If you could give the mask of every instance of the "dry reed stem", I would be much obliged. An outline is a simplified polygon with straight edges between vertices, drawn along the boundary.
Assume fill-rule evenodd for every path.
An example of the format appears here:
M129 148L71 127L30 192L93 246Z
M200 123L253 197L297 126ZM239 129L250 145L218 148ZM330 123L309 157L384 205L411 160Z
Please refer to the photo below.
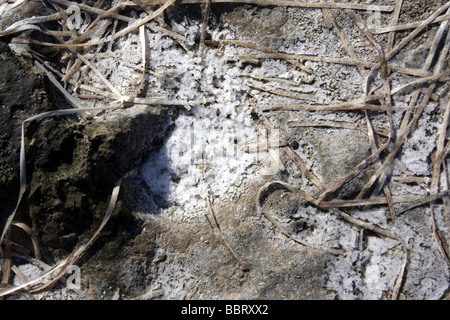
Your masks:
M366 110L370 110L380 112L385 112L386 108L381 105L367 103L380 98L380 95L370 95L372 96L362 97L346 102L337 104L325 105L294 104L292 105L264 105L259 108L262 111L275 111L279 110L290 111L300 110L311 111L343 111Z
M277 58L282 59L298 68L303 71L309 74L312 74L312 70L303 64L298 61L299 59L294 58L284 54L284 55L268 48L246 41L240 40L206 40L205 44L216 46L223 44L228 45L234 45L256 50L269 54L277 56ZM257 62L259 61L251 56L249 57L242 56L244 57L238 57L238 59L244 59L252 60Z
M174 4L176 0L166 0L163 5L153 12L149 14L145 17L133 23L129 26L118 32L112 37L109 37L107 41L113 41L139 28L139 27L148 23L163 13L166 9Z
M42 45L59 47L63 48L64 47L68 48L94 46L103 43L111 42L133 31L146 24L164 12L169 7L174 4L176 0L168 0L159 8L145 17L138 20L115 14L114 12L110 12L78 3L72 3L71 1L61 0L56 0L53 2L67 5L65 6L76 5L80 7L80 8L89 12L97 13L103 17L111 16L117 19L123 20L131 23L131 25L116 33L106 38L107 39L94 40L84 43L80 43L62 42L57 44L46 42L41 42L30 40L30 42ZM133 5L132 2L127 1L127 2L120 4L111 11L113 11L127 5ZM65 12L58 13L58 16L40 17L38 18L52 18L55 20L61 18ZM0 36L13 32L17 32L17 27L13 30L6 30L2 33L0 31ZM77 35L72 41L80 41L80 39Z
M295 81L281 78L273 78L256 76L251 74L241 74L238 76L243 77L245 77L250 78L256 80L267 82L276 82L280 83L285 84L296 87L304 87L306 86L302 83L299 83Z
M352 65L357 67L374 68L378 68L379 63L357 60L349 58L342 58L326 57L310 55L300 54L272 53L267 53L265 54L239 55L235 55L235 59L240 60L240 59L249 60L253 59L257 61L260 59L282 59L287 61L304 60L316 62L329 63L348 65ZM389 65L389 69L394 72L397 72L408 75L423 77L431 76L430 72L425 72L421 70L414 69ZM221 40L216 42L222 42Z
M391 108L391 91L388 76L389 72L387 66L387 61L382 48L374 38L373 36L364 25L361 20L356 14L349 10L347 10L348 15L350 16L358 27L364 34L375 48L377 50L380 61L382 82L385 93L385 97L384 102L389 122L390 134L387 141L382 145L370 156L363 161L351 172L344 177L340 179L336 185L325 192L318 199L324 200L336 191L343 185L352 179L356 176L369 165L373 164L378 159L380 154L387 148L393 138L395 133L392 121ZM368 81L375 69L373 67L368 77ZM368 188L363 188L360 193L365 193ZM367 82L366 88L366 92L368 92L368 88L369 82ZM384 186L384 182L378 185ZM381 168L385 166L380 166Z
M337 33L348 55L353 59L358 60L358 59L352 45L350 43L345 35L340 29L340 27L337 23L329 9L322 9L322 13L326 24L327 24L331 27L334 27L334 29ZM364 110L366 118L366 122L367 134L368 135L372 150L372 152L376 152L377 147L378 149L377 139L374 134L374 129L372 126L368 110ZM383 189L385 196L387 200L391 220L393 220L394 215L393 210L393 205L389 188L386 185ZM365 72L361 66L356 66L361 77L365 78ZM399 12L398 4L399 2L397 0L396 7L394 14L395 16L397 9ZM385 136L389 137L390 132L386 132ZM367 87L366 89L365 95L368 96ZM380 161L378 159L378 164Z
M391 95L394 95L398 93L402 93L408 89L415 89L420 86L426 83L431 82L446 82L450 81L448 77L450 74L450 70L448 69L444 71L443 72L416 80L391 90Z
M232 247L223 233L218 222L215 214L214 209L209 196L207 198L207 203L209 212L213 219L215 225L222 239L235 258L239 263L241 266L243 271L247 271L251 269L250 268L248 264L244 261L240 257Z
M146 25L151 31L156 32L160 32L172 38L178 42L183 49L187 52L191 51L189 50L186 38L179 34L173 31L167 29L163 27L154 25Z
M54 14L46 16L42 16L27 18L16 22L4 30L0 31L0 36L4 36L19 32L26 30L33 29L38 30L44 32L41 28L34 24L47 22L61 19L65 12L59 12Z
M380 62L382 83L385 93L384 103L386 108L389 122L389 133L387 141L382 146L378 147L368 115L366 110L367 125L369 138L371 143L372 151L372 155L376 155L373 160L379 159L380 153L386 149L394 137L395 133L393 124L391 111L392 107L391 100L391 90L388 78L389 73L387 63L383 49L365 26L360 18L353 11L346 10L347 13L375 48L378 53ZM405 242L399 236L392 232L381 228L372 224L368 225L364 222L359 221L338 209L337 214L348 221L383 235L399 241L404 251L401 268L396 278L392 294L392 299L397 300L402 285L408 259L408 251ZM336 186L324 192L319 196L317 205L321 207L326 206L324 200L344 184L354 177L354 174L360 171L355 171L336 184ZM382 185L386 197L379 199L386 202L392 219L394 217L393 206L395 200L390 193L389 187ZM367 202L361 198L365 190L363 189L355 200L344 200L342 204L348 205L353 202L357 203L360 201ZM354 53L345 38L340 36L348 53L354 57ZM329 13L325 13L330 23L337 27L331 18ZM338 206L339 200L330 200L333 206ZM365 91L367 96L369 91L369 82L367 82ZM368 77L369 81L373 68ZM368 200L373 202L373 198Z
M289 184L282 181L273 181L267 183L259 189L256 199L257 208L259 213L264 215L278 229L287 237L296 242L311 248L322 250L335 254L342 253L337 250L330 249L308 243L292 236L288 231L269 214L263 209L263 196L272 188L281 188L298 194L306 203L310 203L322 208L334 208L330 211L346 221L363 229L367 229L380 235L397 241L401 244L403 251L402 263L393 288L392 297L393 300L398 299L404 276L408 259L408 252L406 244L400 237L390 230L382 228L375 224L355 218L341 210L335 208L341 203L345 206L348 206L348 201L342 200L320 201L312 197L302 190L295 188ZM360 206L365 200L353 201L353 206ZM384 198L380 198L380 200L385 200ZM366 201L374 201L370 199Z
M74 37L70 40L66 42L70 44L79 43L83 41L92 36L92 33L95 32L94 27L102 20L108 17L113 17L119 20L123 20L129 22L133 22L136 20L125 16L121 17L114 12L116 11L130 5L134 5L134 3L128 1L126 2L120 2L116 5L100 14L100 12L94 21L90 23L86 30L80 36ZM83 6L80 7L84 8Z
M30 238L32 242L34 253L35 259L41 260L41 256L39 242L38 238L35 233L29 226L22 222L14 221L10 225L15 226L25 231Z
M74 5L79 7L81 10L97 14L98 15L106 18L107 17L113 18L129 22L136 20L130 17L114 13L115 12L108 12L108 10L103 10L93 6L92 7L83 3L76 2L72 1L62 0L51 0L51 2L52 2L63 5L67 7Z
M289 146L286 146L282 148L292 161L300 170L303 175L312 182L315 186L319 188L319 190L324 191L327 189L324 185L316 175L309 170L308 170L307 166L304 162Z
M296 192L295 188L290 185L280 181L274 181L267 183L259 189L256 197L256 201L258 213L265 216L283 235L297 243L307 247L334 254L342 254L343 252L339 250L328 248L321 246L316 245L302 240L294 236L289 232L274 218L265 210L263 208L264 201L270 188L274 187L285 189L292 192Z
M392 118L392 102L391 89L389 81L389 72L386 59L384 54L384 50L364 24L360 17L356 15L353 11L347 10L347 13L357 26L368 39L377 52L379 57L381 68L381 77L383 88L385 93L384 106L385 104L389 125L389 129L390 133L386 142L379 147L377 145L370 126L370 121L368 118L368 124L369 136L372 140L372 154L376 153L380 154L379 150L384 151L388 146L394 137L395 135L395 130ZM388 201L390 213L392 209L390 198L390 194L386 189L385 192ZM366 95L369 93L369 82L372 69L367 78L368 79L365 91ZM359 197L363 196L367 189L363 188L360 192ZM334 190L341 187L338 185L329 191L329 195ZM320 195L322 199L326 199L327 193ZM384 187L384 184L380 186Z
M345 35L342 31L339 25L336 21L330 9L327 8L323 8L325 9L322 9L322 13L325 23L333 27L339 38L345 50L350 57L356 61L358 61L359 60L352 46ZM360 65L356 65L356 66L361 77L364 77L365 72L364 71L362 66Z
M326 127L333 128L350 129L362 131L367 133L367 125L354 123L345 122L337 121L319 120L315 121L297 120L287 121L287 125L289 128L300 127ZM373 130L375 133L386 137L389 135L389 130L379 127L374 127Z
M441 168L442 162L448 151L449 143L444 147L448 125L450 113L450 101L448 101L444 114L443 121L436 145L435 157L432 164L432 173L430 185L430 193L437 193L439 190L439 182L441 175ZM435 210L434 205L430 202L430 208L432 224L432 231L435 237L436 242L441 253L441 254L449 266L450 264L450 258L448 250L444 248L445 238L441 234L437 225L435 216L434 211Z
M396 0L395 5L394 11L393 11L390 23L390 25L395 25L397 24L401 9L403 1L404 0ZM392 48L394 44L395 38L395 32L390 32L388 36L388 40L386 50L387 51L389 52Z
M283 235L300 244L313 248L327 251L333 253L330 249L315 246L301 240L293 236L269 214L262 209L262 194L273 185L280 186L292 192L299 194L304 200L321 208L326 208L346 221L363 229L367 229L380 235L396 240L401 244L403 252L402 263L394 284L392 295L393 300L397 300L401 289L408 260L408 250L405 242L397 235L391 231L380 227L374 224L357 219L338 208L340 207L355 206L355 207L378 204L386 204L386 200L390 206L395 201L403 203L407 200L405 197L398 198L360 199L353 200L351 204L346 200L339 200L323 201L314 198L305 192L281 181L275 181L267 183L259 189L256 200L259 213L264 215L275 227L281 231ZM313 173L309 171L304 163L301 159L289 146L282 147L288 155L306 177L320 190L325 191L327 188ZM411 207L421 205L425 202L430 201L434 201L429 197L420 198L407 199L414 203ZM260 115L269 131L273 130L268 120L262 115ZM443 198L447 193L443 194L435 195L436 198Z
M370 30L375 34L380 34L407 30L416 28L420 26L425 20L422 21L414 22L396 25L385 27ZM440 22L450 19L450 14L444 14L446 15L439 16L433 20L430 24L434 24Z

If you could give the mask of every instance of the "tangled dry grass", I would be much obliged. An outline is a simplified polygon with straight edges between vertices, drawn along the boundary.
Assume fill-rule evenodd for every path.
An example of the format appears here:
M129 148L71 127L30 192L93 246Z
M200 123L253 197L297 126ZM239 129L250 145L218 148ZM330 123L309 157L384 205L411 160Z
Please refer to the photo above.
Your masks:
M390 175L399 151L415 128L430 99L436 100L435 89L438 82L448 82L450 73L448 58L450 39L448 28L450 1L424 20L405 24L397 24L402 8L402 0L397 0L391 5L378 6L378 11L391 15L389 27L369 29L359 15L360 11L373 10L373 6L349 3L254 0L237 1L233 0L156 0L116 1L105 10L101 0L94 5L65 0L45 1L54 7L55 14L26 18L16 22L0 32L1 37L18 35L30 29L51 37L52 41L23 36L12 38L13 42L40 48L42 52L28 49L36 64L65 96L74 108L48 112L28 118L22 124L22 141L20 153L20 189L16 207L7 220L0 239L3 262L0 298L19 293L31 298L41 296L63 277L68 267L76 261L95 240L113 212L119 191L121 180L113 190L109 206L102 223L89 242L79 247L68 257L54 266L48 268L37 278L27 280L13 263L12 251L21 245L10 241L10 234L16 227L24 229L33 241L35 260L40 260L39 243L31 228L15 220L15 215L26 189L24 129L28 122L60 115L77 114L86 119L101 111L122 108L135 104L182 106L187 101L167 100L141 95L141 88L145 85L147 50L143 33L148 23L176 4L205 4L203 26L196 54L202 57L205 50L213 46L239 46L254 50L255 54L238 56L234 59L253 62L268 59L282 59L306 73L312 72L303 62L308 61L355 66L366 82L364 96L340 104L320 105L307 103L288 105L265 105L255 109L269 131L273 129L268 121L264 122L266 112L306 110L319 112L330 111L360 111L366 115L366 126L334 121L290 121L288 127L313 126L340 128L355 128L366 131L370 141L372 154L331 187L324 186L292 148L286 145L281 148L299 169L322 193L317 198L282 181L274 181L264 185L257 196L257 207L285 236L305 246L313 246L291 234L263 210L264 199L273 189L282 188L299 195L305 202L327 210L353 225L399 242L403 252L403 263L398 273L392 293L392 299L398 299L404 280L409 248L403 239L392 230L354 217L345 210L349 208L379 205L387 206L390 220L394 220L399 211L395 204L402 204L402 213L418 206L428 206L432 222L434 237L442 255L450 266L450 249L434 218L435 201L443 201L445 215L449 217L450 211L447 166L445 160L450 149L447 133L450 104L448 97L441 123L439 136L431 162L432 173L427 180L429 192L427 196L405 195L391 195ZM206 40L205 36L209 10L216 3L240 3L261 6L293 6L321 10L325 24L336 32L348 56L344 58L290 54L275 51L244 40ZM95 55L86 55L93 52L99 53L104 46L110 46L120 38L136 32L141 33L142 63L142 76L131 94L120 92L91 62ZM420 70L393 65L391 61L397 54L406 48L415 37L432 24L439 24L425 63ZM352 39L347 38L334 17L333 10L342 10L349 16L376 53L371 61L363 61L358 58L352 45ZM334 193L369 167L375 168L374 174L354 199L343 200L334 197ZM392 120L392 96L408 93L411 97L408 109L404 111L400 126L396 127ZM391 71L414 76L416 80L396 88L391 88L390 77ZM27 0L2 0L0 4L0 15L15 7L29 5ZM84 64L96 75L96 81L103 84L106 90L78 75ZM386 115L387 127L373 126L370 113L374 111ZM102 99L108 106L87 108L78 103L80 99ZM189 50L182 36L160 26L157 31L167 35ZM141 8L144 13L139 19L122 14L128 7ZM65 67L57 71L51 64L50 54L65 59ZM11 273L15 273L24 281L20 286L10 285ZM82 33L78 32L82 18L88 16L91 20ZM297 97L295 93L280 90L268 92L272 94ZM381 46L378 36L388 33L388 44ZM408 31L408 35L396 42L396 32ZM230 249L244 268L248 267L227 242ZM198 101L189 101L190 104L201 104L210 101L206 98ZM220 231L211 203L210 211ZM263 91L268 89L254 85L256 89ZM121 21L127 26L118 27Z

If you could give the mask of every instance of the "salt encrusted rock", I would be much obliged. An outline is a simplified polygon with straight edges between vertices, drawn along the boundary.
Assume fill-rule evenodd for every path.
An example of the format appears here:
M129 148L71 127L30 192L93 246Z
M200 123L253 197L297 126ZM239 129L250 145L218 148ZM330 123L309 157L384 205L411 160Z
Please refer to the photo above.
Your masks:
M20 139L21 133L20 126L22 121L32 115L53 109L45 90L44 78L42 74L32 67L31 62L14 56L10 51L6 43L0 41L0 68L2 71L0 74L0 141L1 145L0 152L0 170L2 173L0 179L0 195L2 204L0 214L3 223L7 216L14 207L19 189L19 161ZM32 124L26 131L27 135L33 128Z
M26 124L25 136L27 167L27 190L16 219L24 221L34 228L43 246L61 253L68 253L83 235L88 236L98 225L106 209L108 198L116 181L138 164L145 151L151 150L153 141L157 137L151 133L164 127L164 110L157 107L151 108L136 108L122 112L121 116L107 115L81 122L60 116L34 121ZM30 60L16 57L12 55L4 42L0 42L1 56L0 93L1 149L0 166L2 174L0 186L2 201L1 214L2 224L10 213L17 199L19 188L18 180L19 170L20 128L21 122L29 117L56 108L47 95L52 84L45 84L44 77L39 70L33 67ZM117 209L118 214L124 209Z

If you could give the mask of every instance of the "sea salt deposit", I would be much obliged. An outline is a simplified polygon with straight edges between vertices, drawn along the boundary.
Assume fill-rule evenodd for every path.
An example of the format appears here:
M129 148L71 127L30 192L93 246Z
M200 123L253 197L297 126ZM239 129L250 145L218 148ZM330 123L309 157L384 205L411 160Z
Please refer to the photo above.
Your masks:
M360 131L336 126L317 125L321 121L366 125L366 114L361 111L323 112L298 111L260 112L259 106L302 104L310 105L336 104L362 97L366 78L353 65L284 59L241 59L236 56L262 52L239 45L207 46L202 59L198 46L202 24L201 16L185 7L178 8L148 24L145 29L146 61L142 61L141 51L143 44L137 32L119 39L110 48L87 55L122 95L133 95L139 86L145 63L147 87L142 96L168 101L170 120L158 146L154 146L140 169L143 194L138 212L133 212L154 234L137 236L148 240L150 250L157 250L162 258L153 258L154 252L146 252L145 276L151 279L148 290L162 289L164 299L203 298L251 298L302 299L306 297L345 299L389 299L400 273L403 281L400 299L438 299L448 292L450 268L435 241L429 207L424 206L399 213L391 221L387 205L350 208L345 212L358 221L375 225L394 237L389 237L366 229L343 218L332 209L320 209L287 190L271 194L265 201L269 215L293 235L288 238L257 210L256 195L260 187L268 181L282 180L316 197L323 191L305 175L305 171L315 175L324 188L331 187L370 154L371 148L365 129ZM210 22L207 33L212 40L235 40L252 42L267 49L286 53L349 59L347 53L334 29L325 27L322 11L317 9L240 7L225 9ZM445 86L440 86L398 154L388 184L392 195L426 195L429 191L430 163L440 132L448 91ZM350 39L359 59L363 61L377 61L376 54L348 17L336 16L345 36ZM398 127L409 102L409 93L393 96L394 124ZM253 268L246 274L238 270L237 260L223 244L225 237ZM213 199L223 238L217 237L208 216L208 198ZM436 222L443 234L449 234L443 205L439 203L433 207ZM389 128L385 112L368 113L375 128ZM356 196L371 174L358 176L356 187L349 187L347 195ZM286 145L305 163L304 169L298 166L281 151ZM411 82L411 76L391 72L396 87ZM377 11L363 15L368 23L381 23ZM408 255L406 274L402 275L405 248ZM290 121L306 122L310 125L288 127ZM83 66L86 78L95 80L95 75ZM131 111L126 109L106 114L113 117ZM294 237L307 243L302 245L293 241ZM126 263L135 263L133 256ZM102 83L97 89L106 90Z

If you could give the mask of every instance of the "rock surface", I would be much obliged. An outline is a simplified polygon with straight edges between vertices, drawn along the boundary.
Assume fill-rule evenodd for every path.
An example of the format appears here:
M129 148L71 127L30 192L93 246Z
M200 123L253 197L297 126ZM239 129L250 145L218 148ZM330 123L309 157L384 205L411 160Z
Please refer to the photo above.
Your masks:
M167 118L163 109L156 107L151 109L143 108L135 108L119 117L108 117L82 122L60 116L35 121L26 125L25 138L27 166L27 193L16 218L28 223L33 227L43 246L51 249L51 254L59 258L73 250L80 237L88 235L95 230L102 218L107 206L107 202L116 181L138 164L143 154L154 147L158 134L163 132ZM43 74L26 58L14 57L4 42L0 42L2 55L0 62L2 71L0 80L1 128L2 155L1 160L2 180L0 186L3 204L1 213L2 221L10 214L16 202L19 189L19 168L20 128L22 121L34 115L55 109L55 105L47 93L52 91L50 83L45 83ZM124 225L131 223L129 216L117 209L117 219Z

